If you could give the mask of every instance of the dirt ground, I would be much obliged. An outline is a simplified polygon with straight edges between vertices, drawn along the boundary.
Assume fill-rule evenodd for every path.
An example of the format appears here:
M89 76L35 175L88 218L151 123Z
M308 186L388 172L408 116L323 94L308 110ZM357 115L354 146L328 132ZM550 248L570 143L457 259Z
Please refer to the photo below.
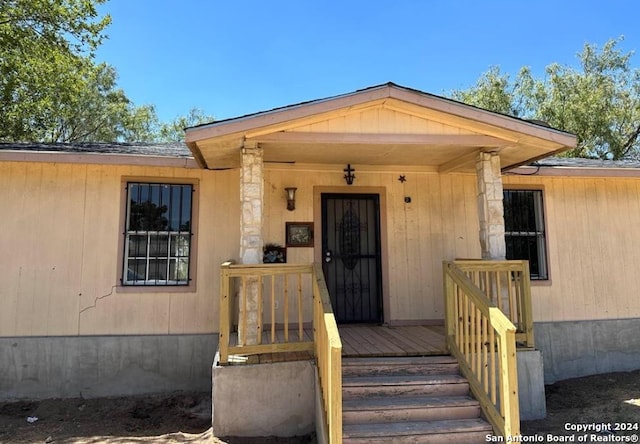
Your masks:
M232 437L220 439L211 434L211 398L209 393L188 393L180 392L162 395L87 399L53 399L38 401L28 401L0 404L0 443L73 443L77 444L112 443L154 443L167 444L171 443L244 444L264 443L277 444L298 444L314 442L312 436L299 437L286 439L273 437L258 439L236 438ZM33 422L29 423L28 418L38 418Z
M544 435L550 434L555 436L572 435L580 435L588 434L587 442L597 442L590 435L595 434L606 442L624 442L607 436L612 435L623 436L640 435L640 370L629 372L621 372L590 376L560 381L546 387L547 416L544 420L530 421L523 421L521 427L522 435ZM577 432L569 429L578 424L586 425L611 424L610 430L603 426L599 432ZM627 442L638 442L632 439Z
M210 395L206 393L175 393L166 395L118 398L47 400L0 404L0 443L112 443L162 443L252 444L257 443L292 444L313 443L316 439L312 436L284 439L272 438L253 439L226 437L218 438L213 436L210 427ZM636 429L640 423L640 371L606 374L562 381L546 387L547 403L547 418L539 421L527 421L522 423L522 434L526 436L537 435L544 436L546 441L547 436L578 435L575 431L567 430L565 424L593 424L597 423L626 424L620 427L633 429L613 431L617 435L640 434ZM605 429L598 434L606 439L608 434ZM26 420L30 417L38 419L31 423Z

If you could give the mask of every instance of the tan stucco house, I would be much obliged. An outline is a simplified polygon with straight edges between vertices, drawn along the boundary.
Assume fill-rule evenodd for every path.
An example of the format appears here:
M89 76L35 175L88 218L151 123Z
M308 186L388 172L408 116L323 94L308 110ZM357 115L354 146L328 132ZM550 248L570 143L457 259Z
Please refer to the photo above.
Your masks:
M462 308L446 305L445 287L463 294L467 281L448 282L446 267L458 258L494 262L528 259L530 299L526 308L533 327L522 331L515 309L501 309L516 326L516 343L543 356L536 361L546 383L581 375L640 368L640 305L636 303L640 256L640 163L554 158L577 144L574 136L537 123L501 115L390 83L331 97L186 129L186 144L0 144L1 223L0 296L0 399L114 395L211 387L213 359L224 339L222 364L243 345L249 354L310 352L309 369L318 361L316 311L310 300L326 291L338 332L353 325L379 325L391 328L443 325L447 314L462 321ZM292 346L259 350L263 337L291 322ZM262 266L266 257L274 271L279 268L302 277L288 285ZM473 272L473 260L458 265L478 287L491 293ZM512 297L498 290L495 303ZM445 328L443 345L454 330ZM318 379L327 379L318 363ZM277 299L285 287L287 300Z

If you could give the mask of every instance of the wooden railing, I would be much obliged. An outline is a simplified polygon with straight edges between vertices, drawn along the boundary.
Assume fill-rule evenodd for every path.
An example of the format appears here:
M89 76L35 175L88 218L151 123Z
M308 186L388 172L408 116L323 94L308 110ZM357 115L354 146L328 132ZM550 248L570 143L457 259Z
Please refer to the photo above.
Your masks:
M445 262L443 263L445 299L445 323L447 346L449 350L459 361L461 371L468 380L472 392L478 401L485 415L494 428L495 433L507 438L520 434L515 335L516 327L455 262Z
M315 350L327 430L330 443L342 443L342 365L341 361L342 345L332 308L321 265L314 264L314 282L313 286L314 304L313 314L314 318L314 336Z
M219 357L220 364L227 364L230 355L243 355L303 351L313 351L316 359L329 443L342 443L342 366L341 359L342 345L333 313L321 265L272 264L266 265L236 265L227 261L221 267ZM230 340L236 314L239 333L253 328L258 344L247 344L246 335L240 335L236 344L231 345ZM313 326L313 337L306 338L304 327L307 311ZM267 331L262 331L267 324L265 318L271 322ZM236 292L238 296L237 308L234 303ZM296 322L290 320L292 313Z
M284 264L252 265L235 265L229 261L221 265L220 318L219 351L221 364L227 364L230 355L251 355L271 353L314 351L313 338L309 335L305 336L305 312L310 325L312 305L311 291L313 269L312 265ZM237 341L233 345L230 341L236 315L238 330ZM237 293L237 304L233 302ZM303 293L307 286L307 295Z
M534 349L533 321L528 260L489 261L485 260L456 260L454 262L476 286L480 288L492 303L503 312L516 327L516 342L521 346Z

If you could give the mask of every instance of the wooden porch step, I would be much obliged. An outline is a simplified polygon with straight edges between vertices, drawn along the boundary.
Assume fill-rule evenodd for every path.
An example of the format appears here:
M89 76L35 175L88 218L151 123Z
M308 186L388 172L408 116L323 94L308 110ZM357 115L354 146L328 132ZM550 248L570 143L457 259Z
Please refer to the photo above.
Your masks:
M488 423L480 419L465 419L461 420L449 420L425 422L404 422L369 424L360 424L344 425L343 430L343 442L351 444L369 443L374 444L391 442L400 444L409 443L445 444L456 443L479 443L486 442L486 436L492 433L492 428Z
M350 399L343 402L343 424L396 422L401 421L428 421L450 419L468 419L480 417L480 407L478 401L468 396L447 396L437 397L431 396L409 397L400 396L398 397L376 397L360 399Z
M490 424L480 418L481 409L478 401L469 396L469 383L460 375L458 361L450 356L432 356L428 357L343 358L342 380L343 392L343 442L348 443L461 443L486 442L486 437L492 430Z
M383 376L421 374L459 374L459 366L456 360L449 356L433 356L431 357L413 357L391 358L347 358L342 361L342 371L343 377L350 376L378 375Z
M444 374L446 375L410 375L378 377L374 376L350 377L343 377L343 396L349 398L356 398L382 396L442 396L446 395L457 396L467 395L469 391L469 385L465 378L459 375Z

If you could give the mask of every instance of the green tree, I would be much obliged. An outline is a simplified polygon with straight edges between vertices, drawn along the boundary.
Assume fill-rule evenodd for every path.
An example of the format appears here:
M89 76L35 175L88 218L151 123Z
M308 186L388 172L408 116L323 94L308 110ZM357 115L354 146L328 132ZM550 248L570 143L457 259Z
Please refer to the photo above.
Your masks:
M623 53L617 46L621 39L610 40L601 48L587 43L578 55L580 65L578 69L555 63L547 66L544 79L534 79L528 68L522 68L515 80L494 67L480 77L476 84L468 90L454 91L451 96L456 99L476 106L526 119L535 119L545 121L553 127L576 134L578 138L578 147L567 155L581 157L594 157L606 159L618 159L640 156L640 70L631 66L632 53Z
M111 66L94 63L94 51L106 37L104 33L111 20L109 16L98 17L97 7L107 0L1 0L0 5L0 114L3 122L0 126L0 140L13 141L77 142L82 141L144 141L156 138L158 124L154 107L147 105L137 108L116 85L117 74Z
M171 120L173 121L161 123L158 131L157 140L165 142L178 142L184 140L184 130L185 128L211 122L215 120L214 116L206 114L203 110L195 107L192 107L186 115L180 115Z
M535 82L528 67L522 67L515 80L511 80L510 76L501 72L499 67L493 66L480 77L475 85L466 90L456 90L452 92L451 97L459 101L481 108L517 117L522 117L531 113L529 96L529 92Z
M46 126L52 130L43 138L49 142L127 141L145 142L156 140L158 120L153 106L147 105L136 107L127 97L123 90L116 87L116 73L114 68L105 64L88 66L78 83L78 88L72 96L50 108L50 120Z

